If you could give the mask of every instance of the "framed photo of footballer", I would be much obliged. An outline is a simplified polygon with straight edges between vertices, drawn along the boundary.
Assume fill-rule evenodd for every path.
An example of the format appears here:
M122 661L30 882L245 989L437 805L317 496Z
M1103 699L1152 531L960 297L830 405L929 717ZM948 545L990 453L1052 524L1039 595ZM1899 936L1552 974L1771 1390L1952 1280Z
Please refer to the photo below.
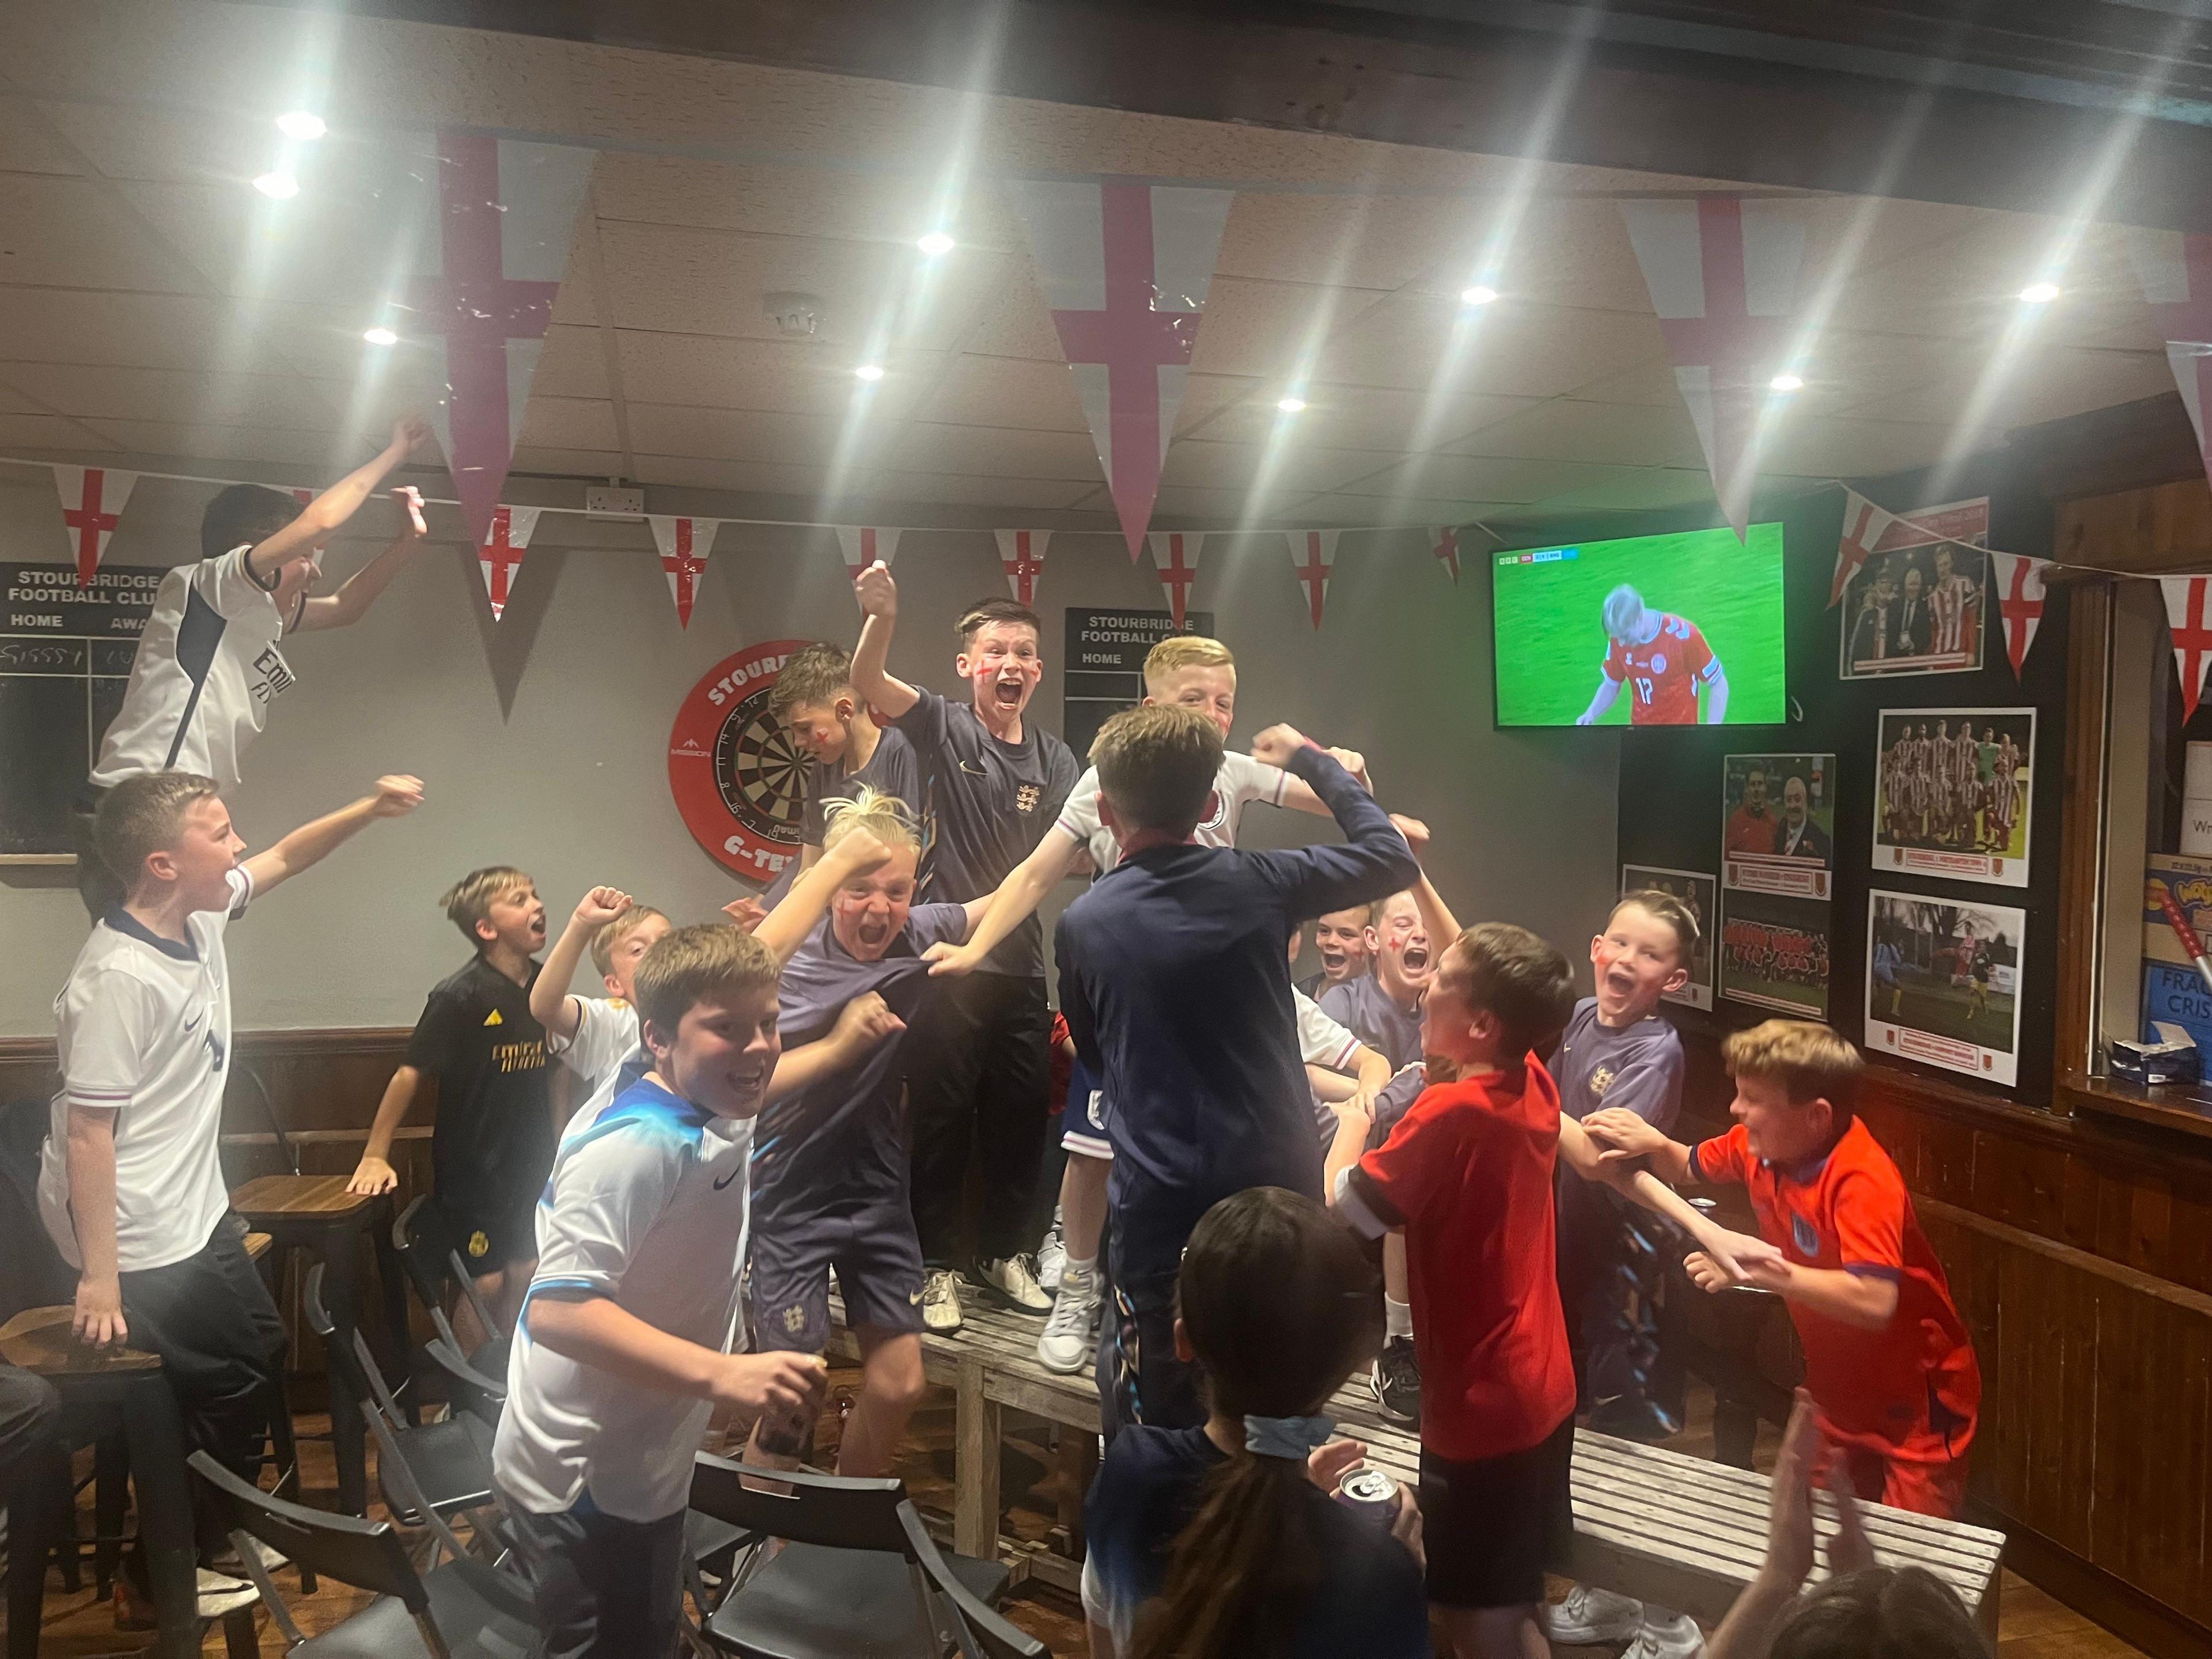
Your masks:
M1983 666L1985 624L1990 608L1988 589L1988 497L1912 510L1893 522L1847 584L1840 605L1839 678L1847 680L1977 672Z
M1790 895L1824 901L1830 897L1834 861L1832 844L1836 763L1833 754L1755 754L1726 756L1723 763L1722 883L1727 889Z
M1716 878L1710 872L1695 872L1625 863L1621 871L1620 891L1624 894L1633 890L1653 890L1668 894L1683 902L1698 925L1698 937L1689 966L1689 981L1680 992L1665 994L1663 1000L1708 1011L1714 1006L1713 936L1717 920Z
M2013 887L2027 886L2035 711L2032 708L1918 708L1881 711L1878 716L1873 836L1874 872L1907 872Z
M1922 896L1875 890L1869 897L1866 1048L2008 1085L2016 1083L2021 1001L2019 980L2027 915L2022 909L1995 905L1951 903Z
M1718 989L1721 997L1802 1018L1826 1019L1828 1011L1830 904L1824 901L1755 891L1726 890L1722 896L1723 915L1717 953Z

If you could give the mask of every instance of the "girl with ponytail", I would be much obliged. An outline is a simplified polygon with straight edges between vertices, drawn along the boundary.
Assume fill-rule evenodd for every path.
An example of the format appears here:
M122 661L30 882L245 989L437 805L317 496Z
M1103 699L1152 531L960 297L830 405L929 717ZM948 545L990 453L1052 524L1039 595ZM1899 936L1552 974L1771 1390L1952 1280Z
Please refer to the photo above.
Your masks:
M1125 1426L1112 1442L1085 1506L1089 1551L1082 1587L1095 1659L1420 1659L1431 1653L1420 1565L1418 1514L1406 1492L1388 1532L1332 1498L1336 1480L1364 1453L1355 1442L1331 1440L1334 1425L1320 1413L1335 1390L1379 1350L1383 1329L1374 1275L1353 1236L1314 1200L1279 1188L1253 1188L1215 1204L1193 1231L1179 1271L1176 1356L1203 1373L1210 1415L1201 1429Z

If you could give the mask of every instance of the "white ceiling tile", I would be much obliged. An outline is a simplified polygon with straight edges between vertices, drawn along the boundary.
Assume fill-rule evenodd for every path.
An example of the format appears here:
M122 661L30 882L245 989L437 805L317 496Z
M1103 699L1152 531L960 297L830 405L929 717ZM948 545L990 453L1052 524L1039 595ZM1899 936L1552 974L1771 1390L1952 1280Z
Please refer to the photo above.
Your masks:
M319 157L312 148L284 139L268 118L208 108L156 107L107 103L84 106L54 101L45 107L54 125L100 173L115 179L155 179L199 184L241 184L287 161L296 173L307 173Z
M611 401L566 398L538 395L533 392L527 404L517 443L561 448L611 451L619 448Z
M57 143L36 109L27 99L0 96L0 173L72 174L81 171L63 144Z
M742 340L623 330L617 336L625 398L641 401L818 414L892 422L905 417L915 400L927 390L942 368L939 358L926 354L904 354L888 360L886 378L870 388L854 379L850 356L819 343Z
M1395 468L1346 487L1344 493L1376 496L1423 495L1437 498L1503 501L1531 501L1623 477L1635 469L1553 459L1492 458L1433 454L1412 458Z
M1485 240L1485 204L1452 198L1249 192L1238 194L1227 221L1217 268L1222 276L1272 282L1380 290L1394 289L1437 270L1463 268L1471 262Z
M1211 441L1267 443L1279 428L1294 431L1298 440L1328 448L1406 450L1430 447L1538 404L1534 398L1445 393L1433 397L1426 391L1319 383L1308 385L1302 394L1308 406L1287 424L1275 405L1279 387L1255 381L1229 383L1244 394L1233 399L1224 392L1218 397L1212 419L1179 422L1177 432Z
M115 447L113 441L103 434L78 422L34 413L0 413L0 443L15 450L96 450Z
M514 453L510 471L511 474L546 474L599 479L619 474L622 465L621 455L614 451L539 447L519 444Z
M1943 455L1953 442L1955 428L1948 425L1917 425L1901 422L1816 417L1786 422L1764 441L1761 473L1790 474L1818 478L1844 478L1873 476L1929 463ZM2002 431L1991 429L1978 441L1964 444L1962 453L2002 443Z
M979 295L961 345L964 350L1004 358L1024 358L1046 362L1064 368L1064 351L1033 266L1025 252L998 260L995 285Z
M336 435L293 428L280 428L189 425L141 420L91 420L85 423L124 450L190 461L222 462L274 462L302 465L336 476L367 458Z
M1271 452L1269 446L1222 443L1180 439L1170 446L1163 470L1162 483L1249 491L1260 486L1272 495L1334 489L1392 465L1396 457L1389 453L1325 449L1308 445L1284 446Z
M810 497L818 495L826 475L822 468L745 461L641 453L636 458L641 483L725 489L747 493Z
M914 423L903 428L884 451L885 465L902 471L1045 479L1095 484L1102 476L1096 450L1087 433L1023 430L1002 427Z
M555 325L550 328L532 383L532 395L582 398L604 398L611 395L607 379L605 343L599 329Z
M1507 301L1471 313L1453 301L1408 295L1392 297L1332 337L1316 379L1364 385L1424 389L1441 382L1456 394L1559 395L1637 362L1663 346L1655 318L1621 313L1557 310Z
M1716 501L1710 477L1702 465L1688 467L1653 467L1626 472L1569 489L1542 498L1528 511L1547 513L1572 511L1653 511L1707 505Z
M639 450L665 457L712 458L739 457L776 465L827 467L836 454L842 422L830 416L660 404L632 401L627 405L633 442Z
M1681 406L1609 404L1559 398L1483 426L1443 448L1458 455L1540 459L1566 457L1585 461L1636 466L1698 465L1700 453L1695 427Z
M1062 510L1072 507L1097 486L1082 481L975 477L960 475L888 471L872 476L872 492L884 501L1026 510Z
M1019 426L1032 430L1088 433L1072 374L1062 362L963 353L951 361L943 379L916 405L920 418L951 423L983 426ZM1199 377L1194 376L1184 404L1187 412L1194 400Z
M185 425L241 426L327 432L338 425L338 414L310 383L295 376L226 375L104 366L18 363L0 371L9 383L63 414L124 420L156 421Z
M1297 504L1294 509L1297 522L1304 526L1393 526L1413 527L1439 524L1463 525L1512 511L1510 504L1440 498L1394 498L1386 500L1361 495L1334 494L1317 495Z
M1359 376L1315 371L1315 359L1327 341L1340 337L1352 319L1387 298L1376 290L1328 288L1218 277L1210 288L1206 307L1197 331L1191 364L1194 374L1257 377L1283 384L1305 367L1305 378L1359 380Z
M198 280L94 184L83 179L26 174L0 174L0 283L168 292L196 292Z

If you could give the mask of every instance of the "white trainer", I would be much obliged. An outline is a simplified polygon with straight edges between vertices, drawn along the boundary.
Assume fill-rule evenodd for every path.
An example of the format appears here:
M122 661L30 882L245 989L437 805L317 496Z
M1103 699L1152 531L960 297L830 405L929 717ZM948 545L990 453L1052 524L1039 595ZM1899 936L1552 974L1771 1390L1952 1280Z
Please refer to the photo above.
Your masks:
M975 1277L982 1282L983 1293L1001 1306L1019 1314L1049 1314L1052 1310L1052 1299L1036 1282L1036 1273L1025 1255L1011 1255L1000 1261L986 1261L975 1269Z
M1095 1273L1065 1276L1046 1328L1036 1346L1039 1362L1048 1370L1061 1375L1077 1374L1090 1366L1095 1358L1102 1306L1101 1289Z
M1624 1651L1623 1659L1699 1659L1705 1651L1705 1638L1697 1623L1687 1615L1646 1603L1642 1621L1633 1640Z
M1056 1209L1054 1221L1037 1251L1037 1281L1041 1288L1048 1292L1057 1293L1064 1276L1066 1257L1061 1220Z
M1563 1601L1547 1607L1545 1621L1547 1634L1553 1642L1568 1645L1600 1645L1626 1642L1638 1635L1645 1625L1644 1604L1634 1599L1592 1586L1577 1583L1571 1586Z
M921 1310L926 1330L933 1334L946 1334L961 1330L963 1322L958 1290L958 1276L950 1269L937 1269L927 1273L921 1302Z

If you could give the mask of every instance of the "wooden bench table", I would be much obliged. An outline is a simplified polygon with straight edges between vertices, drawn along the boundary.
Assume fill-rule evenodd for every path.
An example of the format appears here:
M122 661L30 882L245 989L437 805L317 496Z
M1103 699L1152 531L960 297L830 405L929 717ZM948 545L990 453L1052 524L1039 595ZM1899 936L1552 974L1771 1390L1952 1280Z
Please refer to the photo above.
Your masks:
M1689 1613L1709 1626L1717 1623L1765 1559L1771 1484L1756 1473L1583 1430L1577 1432L1571 1481L1576 1528L1572 1550L1553 1570L1583 1582ZM1038 1363L1034 1348L1044 1322L986 1308L964 1309L964 1329L950 1336L922 1334L925 1376L954 1390L956 1410L954 1547L966 1555L1005 1555L1019 1572L1046 1566L1050 1557L999 1536L1002 1415L1009 1407L1085 1434L1100 1431L1098 1403L1091 1370L1063 1376ZM2003 1534L1988 1529L1873 1504L1861 1504L1866 1532L1884 1565L1923 1566L1952 1587L1992 1639L1996 1638ZM1344 1432L1367 1443L1370 1463L1408 1485L1418 1485L1419 1438L1384 1421L1364 1379L1355 1379L1331 1400L1329 1409ZM859 1354L834 1297L830 1353L849 1361ZM1836 1530L1832 1498L1814 1492L1815 1530L1824 1542ZM1812 1582L1826 1576L1824 1558Z

